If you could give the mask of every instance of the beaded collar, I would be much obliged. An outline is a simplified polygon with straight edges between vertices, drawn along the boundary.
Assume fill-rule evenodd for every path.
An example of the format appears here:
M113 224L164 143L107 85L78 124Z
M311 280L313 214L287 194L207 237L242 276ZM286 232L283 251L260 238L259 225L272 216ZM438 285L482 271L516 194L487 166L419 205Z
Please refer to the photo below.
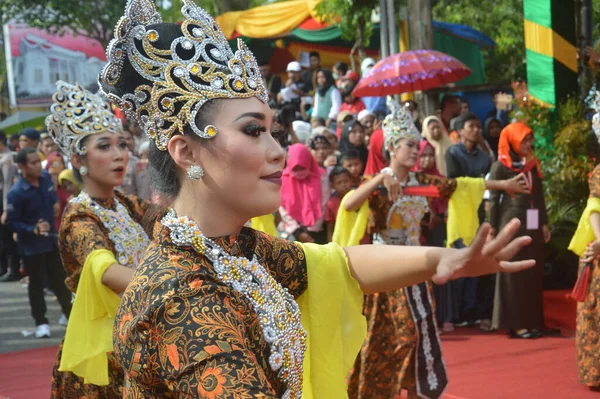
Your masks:
M71 200L71 202L82 204L86 206L95 214L99 217L105 227L109 232L109 238L113 243L115 247L117 261L122 265L135 269L140 262L150 242L148 236L144 230L137 222L133 220L125 206L120 203L116 197L114 198L115 202L115 210L109 209L100 205L85 192L83 190L79 195Z
M212 240L203 235L196 223L185 216L179 218L173 209L160 222L170 230L171 240L178 246L191 247L200 254L205 256L211 261L219 279L246 297L252 304L257 314L264 338L270 348L269 364L273 371L278 371L278 377L288 386L282 398L287 399L300 399L302 395L303 373L303 362L306 349L306 332L301 325L299 308L292 295L276 281L266 269L259 264L255 255L251 261L245 257L232 256Z

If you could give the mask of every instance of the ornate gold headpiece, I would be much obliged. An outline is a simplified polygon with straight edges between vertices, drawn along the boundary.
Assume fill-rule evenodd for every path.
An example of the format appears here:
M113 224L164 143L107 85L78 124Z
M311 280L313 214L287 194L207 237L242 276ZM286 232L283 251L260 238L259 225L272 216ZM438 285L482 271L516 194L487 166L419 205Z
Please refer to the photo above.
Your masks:
M77 154L82 155L87 152L86 147L82 146L81 142L85 137L95 134L108 132L117 134L122 132L122 123L112 112L109 106L103 98L84 89L78 84L72 85L62 81L56 81L57 91L53 96L54 103L51 107L51 113L45 121L49 134L57 144L63 153L70 155Z
M148 27L162 22L152 0L129 0L124 15L117 24L114 37L107 48L108 63L101 72L99 79L102 93L124 110L127 115L136 119L142 128L154 141L159 149L165 150L168 142L175 132L184 133L184 127L189 126L194 133L203 138L210 139L218 132L212 124L201 129L196 125L195 117L199 109L209 100L257 97L264 103L268 103L268 94L262 79L254 56L242 41L238 38L238 50L234 53L220 28L208 13L194 4L192 0L183 0L182 13L185 19L180 27L182 36L175 38L165 50L154 45L160 40L159 31ZM123 83L123 67L126 60L147 83L139 86L132 93L121 90Z
M419 142L421 137L407 108L401 105L391 97L387 97L387 106L391 113L385 117L382 127L384 134L384 138L386 147L391 143L395 149L401 139L408 139Z

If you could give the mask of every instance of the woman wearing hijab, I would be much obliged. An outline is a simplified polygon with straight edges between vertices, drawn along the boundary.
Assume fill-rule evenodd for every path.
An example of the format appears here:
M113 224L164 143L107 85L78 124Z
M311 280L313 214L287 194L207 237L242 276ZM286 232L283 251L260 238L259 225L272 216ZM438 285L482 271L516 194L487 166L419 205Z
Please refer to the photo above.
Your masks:
M448 135L444 130L439 118L435 116L429 116L423 121L422 128L422 136L432 145L435 150L435 162L438 170L442 176L447 176L445 156L446 152L454 143L448 136Z
M333 123L336 119L338 113L339 113L342 102L341 95L336 86L331 70L323 68L317 72L317 88L314 99L314 106L312 116L324 119L328 128Z
M302 144L295 144L289 147L287 162L282 177L281 197L282 201L280 208L282 220L279 228L294 236L298 241L309 242L326 243L326 232L323 227L324 212L325 206L330 196L330 192L328 180L325 170L317 164L308 147Z
M489 147L492 151L496 159L498 159L498 146L499 142L500 134L502 130L502 124L500 120L494 117L486 118L485 124L484 122L483 136Z
M341 139L339 143L339 150L342 155L352 150L355 150L359 152L361 160L363 164L363 169L367 162L369 150L365 144L365 128L357 121L352 121L344 125Z
M522 236L526 235L532 237L532 244L513 258L513 260L534 258L537 262L536 266L527 271L523 271L510 276L497 274L492 323L492 329L508 329L512 338L540 338L543 321L542 283L544 244L551 239L543 193L541 168L532 148L534 137L532 129L519 121L505 126L500 135L498 149L499 160L491 167L491 179L508 179L523 173L531 193L508 196L496 191L491 191L490 202L490 223L492 227L491 236L514 218L518 218L522 223L518 235Z

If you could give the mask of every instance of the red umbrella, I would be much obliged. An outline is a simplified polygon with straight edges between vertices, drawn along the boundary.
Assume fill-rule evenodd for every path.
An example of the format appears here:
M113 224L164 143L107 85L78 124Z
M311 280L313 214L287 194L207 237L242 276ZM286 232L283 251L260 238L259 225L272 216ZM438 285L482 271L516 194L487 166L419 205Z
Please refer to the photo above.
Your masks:
M458 81L470 75L472 71L464 64L452 56L433 50L414 50L392 55L381 60L360 80L352 94L358 97L373 96L385 96L417 91L424 91Z

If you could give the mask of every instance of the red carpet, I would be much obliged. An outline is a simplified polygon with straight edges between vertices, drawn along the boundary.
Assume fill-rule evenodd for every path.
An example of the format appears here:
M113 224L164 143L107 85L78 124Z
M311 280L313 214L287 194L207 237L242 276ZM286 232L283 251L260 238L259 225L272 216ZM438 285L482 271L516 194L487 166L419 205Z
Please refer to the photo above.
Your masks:
M450 377L450 384L443 399L600 399L600 394L590 392L578 382L573 338L546 338L535 340L514 340L501 333L485 334L476 329L461 329L442 337L444 353ZM0 355L0 399L48 399L51 374L57 348L53 347ZM549 326L563 328L565 332L574 330L575 302L566 298L567 291L550 291L545 293L546 318Z

